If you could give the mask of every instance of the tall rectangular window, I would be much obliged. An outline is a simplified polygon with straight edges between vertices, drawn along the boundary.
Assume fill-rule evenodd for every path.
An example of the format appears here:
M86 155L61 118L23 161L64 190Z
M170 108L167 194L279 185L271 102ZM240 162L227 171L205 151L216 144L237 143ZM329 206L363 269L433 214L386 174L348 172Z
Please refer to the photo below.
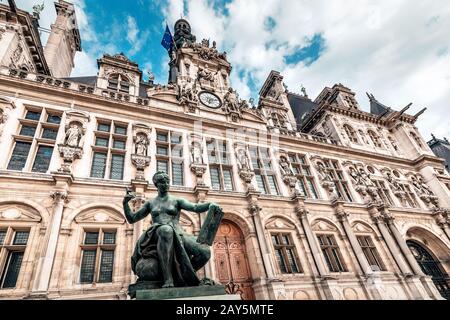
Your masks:
M8 166L8 170L22 170L25 166L29 152L31 147L31 142L16 141L12 156L9 162Z
M293 154L289 154L289 160L292 167L293 172L296 176L298 180L296 186L297 191L304 197L314 199L318 199L318 195L315 182L314 183L314 178L312 174L310 166L307 161L305 155L297 154L291 153Z
M227 147L227 143L228 142L212 138L207 139L207 150L209 166L210 173L211 179L211 187L215 190L219 190L232 191L234 190L232 170L232 166L230 165L229 158L230 158L229 151Z
M384 265L382 261L374 244L371 236L357 236L358 241L367 260L370 266L374 266L376 267L381 271L382 271L386 270Z
M32 171L35 172L39 172L44 173L48 170L53 152L53 146L40 145L37 152L33 166Z
M113 278L114 261L116 245L116 231L99 229L101 230L93 230L85 231L83 243L81 244L82 256L80 270L80 283L97 283L95 282L103 283L112 282Z
M340 251L335 239L334 235L328 234L321 234L317 235L320 245L322 251L327 264L329 268L330 272L345 272L346 270Z
M0 230L0 260L3 256L5 261L0 261L0 267L4 268L1 269L0 288L4 289L9 288L15 288L19 277L25 251L29 235L29 231L21 230L15 230L12 228L7 228L9 229Z
M293 244L290 234L273 233L271 234L272 242L274 248L277 262L279 266L282 273L303 273L296 253L295 247Z
M276 179L271 160L270 153L269 149L255 146L250 146L249 150L254 171L259 191L264 194L279 195L279 190L277 184Z
M91 177L99 178L103 178L105 174L106 162L107 155L106 153L94 152L92 165L91 170Z
M183 149L183 138L181 133L177 132L157 130L156 149L157 171L164 171L170 176L171 184L177 186L184 186L184 172Z
M61 117L61 111L49 110L46 108L28 107L27 105L24 117L19 119L20 127L18 135L14 136L15 142L14 148L7 168L10 170L20 170L46 173L49 168L58 132L60 127ZM30 154L35 159L29 159Z
M126 144L127 138L126 134L127 130L127 125L113 121L109 122L105 120L99 120L95 134L95 143L93 147L93 156L91 168L91 177L97 178L117 180L123 180L124 176L124 172L126 149Z
M343 172L337 160L327 159L323 160L325 174L333 183L338 197L346 201L352 202L353 200L351 194L349 190L348 183L344 177Z
M376 185L378 194L384 203L392 206L394 204L390 195L389 190L385 183L383 181L377 180L373 180L374 184Z

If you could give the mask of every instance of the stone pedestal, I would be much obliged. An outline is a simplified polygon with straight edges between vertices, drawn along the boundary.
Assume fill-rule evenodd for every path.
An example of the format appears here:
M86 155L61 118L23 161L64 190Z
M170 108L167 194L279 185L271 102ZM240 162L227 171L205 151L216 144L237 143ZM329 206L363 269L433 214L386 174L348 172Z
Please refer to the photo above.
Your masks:
M129 294L133 299L133 291L135 296L136 300L239 300L241 299L239 295L230 294L226 294L225 286L219 285L188 287L158 288L153 287L157 284L148 282L149 283L142 283L139 285L130 285Z

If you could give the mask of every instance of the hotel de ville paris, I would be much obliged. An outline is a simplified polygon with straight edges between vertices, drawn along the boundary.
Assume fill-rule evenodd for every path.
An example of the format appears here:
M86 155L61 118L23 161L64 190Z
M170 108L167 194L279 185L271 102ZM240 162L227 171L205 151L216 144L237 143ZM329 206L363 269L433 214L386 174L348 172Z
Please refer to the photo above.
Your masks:
M121 53L99 57L97 75L70 78L76 52L82 48L73 5L63 0L55 2L57 15L45 47L39 37L39 13L24 12L12 1L0 5L0 299L127 299L127 286L136 280L129 263L136 239L151 225L150 217L133 225L126 223L122 208L122 200L128 187L137 195L132 204L135 210L157 193L151 179L155 171L162 170L170 174L172 194L196 202L202 201L215 202L224 209L224 217L212 248L212 258L199 273L227 286L228 292L241 294L243 299L347 300L358 299L450 299L450 176L444 166L444 160L435 156L415 126L421 114L408 114L408 105L402 110L391 109L369 93L370 112L362 111L353 91L340 83L325 88L314 100L305 94L288 91L279 72L271 71L260 90L258 101L240 99L230 82L231 65L217 43L195 38L188 21L181 19L174 24L174 45L170 52L168 83L158 84L151 78L144 82L139 66ZM182 212L181 222L186 231L198 234L206 215Z

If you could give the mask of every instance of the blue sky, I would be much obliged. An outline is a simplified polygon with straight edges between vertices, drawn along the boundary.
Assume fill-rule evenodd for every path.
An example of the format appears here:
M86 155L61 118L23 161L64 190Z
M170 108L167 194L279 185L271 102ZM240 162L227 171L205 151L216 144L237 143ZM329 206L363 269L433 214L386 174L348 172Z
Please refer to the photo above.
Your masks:
M243 98L257 97L260 87L271 70L278 70L284 77L284 81L291 92L300 92L301 85L305 86L310 97L315 98L325 86L342 83L353 90L363 110L368 110L369 105L365 92L373 93L382 103L398 110L413 101L412 114L425 107L429 109L416 123L427 140L432 132L439 136L450 136L450 121L448 115L450 108L450 6L449 0L415 1L413 6L409 0L264 0L137 0L133 1L105 0L72 0L76 6L82 42L83 52L77 54L73 76L97 74L96 60L106 53L113 54L122 52L138 63L143 70L153 72L157 82L167 83L168 58L165 50L160 44L166 20L173 31L173 23L182 15L189 20L198 41L204 38L217 41L218 49L225 51L233 67L231 78L232 85ZM55 18L53 0L16 0L19 7L30 10L33 4L44 2L45 8L40 21L41 25L48 28Z

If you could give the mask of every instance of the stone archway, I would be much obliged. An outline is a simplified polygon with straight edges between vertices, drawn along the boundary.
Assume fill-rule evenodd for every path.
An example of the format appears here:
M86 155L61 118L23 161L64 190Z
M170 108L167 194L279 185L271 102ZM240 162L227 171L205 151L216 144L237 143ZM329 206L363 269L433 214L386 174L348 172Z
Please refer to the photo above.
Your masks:
M424 245L417 241L411 240L406 240L407 244L412 253L422 270L426 275L431 276L433 282L440 293L445 299L450 300L450 291L449 276L444 270L439 260L435 258L434 254Z
M236 224L229 220L223 220L220 225L213 245L214 249L214 263L216 271L216 275L219 282L223 284L238 285L236 289L242 292L241 296L245 300L253 300L255 297L252 287L252 282L253 282L246 251L245 240L242 231Z

